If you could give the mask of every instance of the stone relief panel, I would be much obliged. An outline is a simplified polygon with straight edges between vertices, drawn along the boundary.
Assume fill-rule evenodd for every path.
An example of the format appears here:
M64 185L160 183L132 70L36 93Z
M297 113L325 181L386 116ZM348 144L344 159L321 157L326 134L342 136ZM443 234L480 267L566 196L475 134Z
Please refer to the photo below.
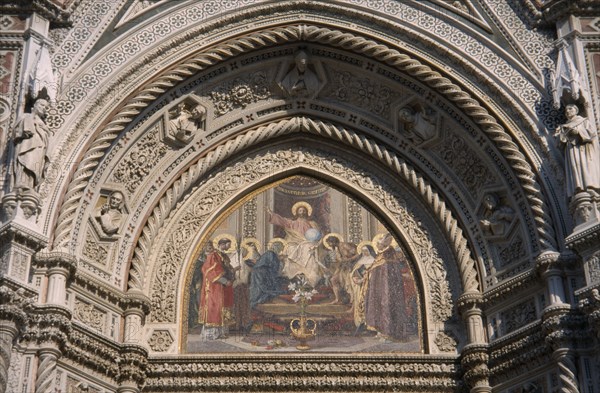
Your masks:
M461 137L453 133L449 132L440 144L431 150L453 171L464 186L470 195L476 198L486 186L493 185L498 181L497 176L493 173L470 145Z
M84 244L82 251L82 255L90 261L106 270L110 268L109 258L110 243L102 242L92 231L88 230L88 233L85 239Z
M493 327L494 331L494 336L497 338L503 336L523 327L528 324L538 320L535 298L530 298L514 306L500 312L496 317L491 319L496 321L496 326Z
M189 143L197 137L202 137L206 135L206 129L207 110L205 106L200 103L198 98L194 95L189 95L175 105L173 109L168 111L166 118L167 127L160 127L162 138L168 142L178 146L183 146Z
M363 111L370 112L377 117L381 117L385 119L391 119L390 106L399 97L399 93L385 84L372 78L357 74L356 70L342 70L332 64L326 67L326 70L329 75L330 82L322 92L323 98L337 101L348 104Z
M263 71L257 71L245 76L239 77L231 81L227 81L215 88L210 93L210 98L214 106L214 118L220 117L236 109L242 109L253 103L270 98L273 94L270 86L270 82L274 77Z
M75 297L73 312L73 317L101 334L105 332L107 321L107 314L98 308L93 304L87 302L78 297Z
M162 141L160 136L164 128L163 122L158 122L148 130L144 134L129 150L125 156L119 162L112 174L111 181L123 185L130 195L133 195L147 177L150 172L156 167L163 157L173 149Z
M159 329L153 331L153 332L148 340L148 344L151 349L156 352L164 352L168 351L174 341L173 337L169 330L157 330Z
M119 190L102 190L93 210L93 215L90 219L90 225L98 239L104 242L110 242L114 241L120 237L127 216L129 212L124 193Z

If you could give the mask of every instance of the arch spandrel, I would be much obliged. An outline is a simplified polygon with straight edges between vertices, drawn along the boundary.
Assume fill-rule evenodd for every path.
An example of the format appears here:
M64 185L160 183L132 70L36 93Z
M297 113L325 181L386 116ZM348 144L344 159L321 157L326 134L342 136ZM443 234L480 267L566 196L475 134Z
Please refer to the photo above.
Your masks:
M366 201L384 215L389 216L389 222L407 245L407 252L418 261L418 269L427 288L423 293L429 334L427 346L432 347L437 334L447 329L457 329L449 320L454 312L452 302L463 290L455 262L449 262L453 259L451 248L429 214L420 211L398 193L389 193L390 185L385 181L376 179L369 185L360 186L362 174L358 171L355 163L351 168L346 159L321 153L316 149L298 150L293 148L285 149L280 148L271 153L266 152L243 158L224 169L190 195L169 221L168 227L162 231L150 253L155 256L149 268L146 288L154 304L154 310L149 317L148 330L168 326L173 328L181 322L182 301L181 296L185 282L185 263L192 258L201 235L211 226L211 222L226 210L227 205L248 192L247 187L255 187L273 178L273 173L301 170L305 173L319 176L362 196L361 200ZM248 165L258 165L254 171L248 171ZM218 196L223 193L229 196L223 196L218 203ZM232 186L226 179L235 179Z

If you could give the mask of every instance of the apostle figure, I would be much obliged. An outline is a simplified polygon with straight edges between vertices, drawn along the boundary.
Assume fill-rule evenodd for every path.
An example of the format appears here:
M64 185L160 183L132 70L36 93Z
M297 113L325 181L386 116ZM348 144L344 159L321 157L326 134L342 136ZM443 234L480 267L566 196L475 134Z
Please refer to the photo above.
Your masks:
M559 139L559 143L565 146L565 156L567 196L571 197L577 193L583 191L590 189L600 190L600 150L597 131L587 118L578 115L579 110L577 106L572 104L566 106L567 123L558 127L555 134Z
M282 285L282 278L280 275L281 267L281 262L277 253L273 249L269 249L254 262L248 261L252 267L250 278L250 304L253 309L259 304L265 303L286 292Z
M368 329L377 332L378 337L385 340L396 340L403 341L408 338L407 329L406 303L403 276L405 268L400 256L392 245L393 237L389 233L378 239L378 252L372 265L366 269L365 288L365 321Z
M198 321L201 297L201 292L203 283L202 276L202 267L208 255L212 253L214 249L212 241L208 241L202 250L195 264L190 287L190 297L188 327L192 328L198 324Z
M321 235L319 225L314 221L310 219L312 212L312 208L307 202L301 201L293 205L292 209L293 219L283 217L278 214L268 210L270 223L276 225L283 227L286 233L287 249L287 262L284 268L284 275L291 279L300 274L304 274L310 285L314 287L321 277L320 272L322 265L319 260L317 251Z
M231 247L231 239L223 238L218 241L217 249L208 255L202 267L203 282L201 296L199 315L199 321L203 326L201 336L203 340L213 340L223 338L227 338L229 331L229 326L235 323L233 315L234 297L234 293L232 284L235 278L235 273L225 252Z
M36 191L44 177L44 173L49 161L46 154L48 143L48 139L51 132L44 120L49 103L43 99L36 100L30 114L26 113L16 124L14 132L14 146L13 181L13 188Z
M317 93L319 85L319 81L316 74L308 68L308 56L304 51L300 51L295 57L295 67L287 73L280 84L283 90L293 97L304 98L312 98Z
M114 191L109 196L106 203L100 208L100 214L97 219L103 232L107 235L111 236L117 233L121 225L123 215L124 201L124 195L119 191Z

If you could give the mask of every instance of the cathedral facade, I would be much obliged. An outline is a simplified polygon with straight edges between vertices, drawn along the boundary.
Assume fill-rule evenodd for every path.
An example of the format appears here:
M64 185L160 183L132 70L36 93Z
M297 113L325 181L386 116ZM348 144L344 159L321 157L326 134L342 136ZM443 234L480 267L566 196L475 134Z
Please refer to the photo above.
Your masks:
M600 393L600 4L590 0L233 0L229 1L105 0L1 0L0 11L0 393L305 392L533 392Z

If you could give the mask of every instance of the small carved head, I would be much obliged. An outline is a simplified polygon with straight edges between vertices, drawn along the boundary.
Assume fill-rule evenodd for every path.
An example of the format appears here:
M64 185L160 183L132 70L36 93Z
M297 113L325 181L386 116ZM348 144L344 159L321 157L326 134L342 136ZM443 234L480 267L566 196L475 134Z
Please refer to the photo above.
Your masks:
M47 109L49 105L48 101L44 99L39 99L35 101L32 112L33 114L37 114L42 117L46 115Z
M304 72L306 70L308 62L308 56L304 51L300 51L295 57L295 61L297 68L300 72Z
M112 209L119 210L119 211L123 208L124 202L124 195L119 191L114 191L109 195L108 200L108 204L111 210Z
M198 120L203 120L206 116L206 109L201 105L196 105L192 110L191 114L193 119Z
M579 108L574 104L570 104L566 106L565 111L567 118L570 119L577 115L579 112Z
M484 207L489 210L492 211L496 209L499 203L499 199L498 198L495 194L489 193L485 195L483 202Z
M399 120L404 123L414 123L415 119L415 112L412 108L408 107L404 107L399 110L398 115Z

